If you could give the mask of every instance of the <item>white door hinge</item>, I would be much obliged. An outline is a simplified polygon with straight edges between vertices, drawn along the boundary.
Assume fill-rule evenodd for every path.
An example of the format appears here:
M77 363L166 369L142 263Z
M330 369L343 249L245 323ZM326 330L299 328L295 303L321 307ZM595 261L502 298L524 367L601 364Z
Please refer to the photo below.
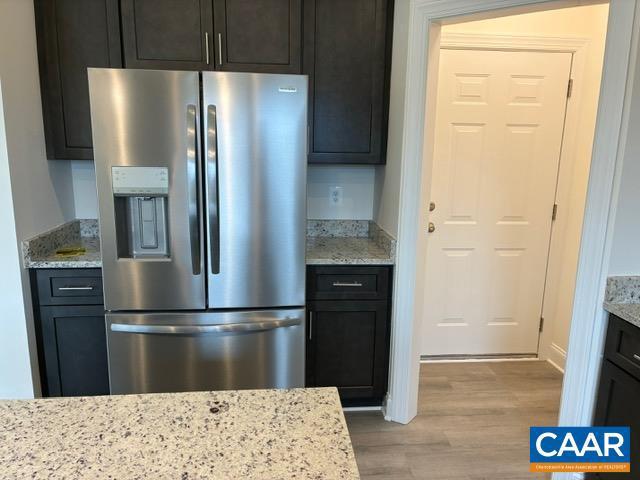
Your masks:
M540 319L539 328L539 332L541 332L543 331L544 323L544 317L541 316Z
M552 215L552 221L555 221L557 217L558 204L554 204L553 206Z
M570 78L568 81L567 92L567 98L570 98L572 94L573 84L573 79Z

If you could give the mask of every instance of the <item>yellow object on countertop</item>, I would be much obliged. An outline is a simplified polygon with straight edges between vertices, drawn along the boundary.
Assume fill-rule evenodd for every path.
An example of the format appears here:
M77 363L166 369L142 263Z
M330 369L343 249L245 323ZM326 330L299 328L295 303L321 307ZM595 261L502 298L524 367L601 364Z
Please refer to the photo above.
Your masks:
M56 250L55 254L58 256L67 257L81 255L86 254L86 248L82 247L63 247L65 248L60 248Z

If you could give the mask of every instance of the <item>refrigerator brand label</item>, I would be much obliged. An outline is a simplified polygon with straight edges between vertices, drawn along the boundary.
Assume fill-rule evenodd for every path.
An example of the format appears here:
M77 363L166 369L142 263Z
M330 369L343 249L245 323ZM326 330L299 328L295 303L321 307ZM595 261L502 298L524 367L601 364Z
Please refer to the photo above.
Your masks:
M288 93L293 93L297 92L297 88L295 87L279 87L279 92Z

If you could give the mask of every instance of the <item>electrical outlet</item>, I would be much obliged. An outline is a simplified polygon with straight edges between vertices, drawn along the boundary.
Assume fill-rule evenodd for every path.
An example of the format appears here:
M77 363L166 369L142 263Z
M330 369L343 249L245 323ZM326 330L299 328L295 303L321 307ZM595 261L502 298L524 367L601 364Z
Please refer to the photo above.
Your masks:
M339 186L331 186L329 190L329 201L331 206L336 207L341 206L343 202L343 187Z

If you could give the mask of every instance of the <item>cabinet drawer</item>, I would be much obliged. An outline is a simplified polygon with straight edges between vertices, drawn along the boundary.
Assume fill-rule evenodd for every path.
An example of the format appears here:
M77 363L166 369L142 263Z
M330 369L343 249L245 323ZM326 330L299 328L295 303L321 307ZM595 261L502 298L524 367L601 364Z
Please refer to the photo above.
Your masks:
M311 300L350 299L383 300L389 298L389 287L390 267L350 266L321 266L319 267L309 267L307 271L307 298Z
M40 305L70 305L103 304L103 294L101 269L54 269L50 270L35 270L38 299Z
M605 357L615 364L634 376L640 380L640 329L628 323L614 315L610 315L610 317L605 348Z

